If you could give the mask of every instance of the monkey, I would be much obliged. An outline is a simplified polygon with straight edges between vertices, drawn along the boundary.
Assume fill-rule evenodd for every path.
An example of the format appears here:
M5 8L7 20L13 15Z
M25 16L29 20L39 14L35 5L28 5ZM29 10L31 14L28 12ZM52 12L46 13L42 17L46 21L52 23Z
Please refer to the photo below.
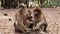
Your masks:
M33 13L29 10L28 9L28 14L26 16L28 17L26 18L29 25L28 24L28 28L31 28L32 30L33 23L32 22L32 18L31 13ZM29 21L31 22L28 22Z
M41 10L39 6L38 8L37 5L33 11L33 22L34 24L33 29L36 29L43 30L45 33L48 25L46 19Z
M29 23L24 25L26 25L30 26L28 24L31 23L32 19L31 13L29 9L28 12L25 16L25 18L24 22L27 23Z
M32 21L31 18L32 20L31 12L32 11L28 10L28 18L27 19L31 21Z
M21 9L17 12L16 17L16 22L14 24L15 30L20 32L23 33L27 31L28 30L30 30L30 28L26 28L29 26L25 25L28 23L24 24L24 23L28 21L26 21L26 16L28 12L27 8L23 5L22 6L20 6L24 8L19 8Z

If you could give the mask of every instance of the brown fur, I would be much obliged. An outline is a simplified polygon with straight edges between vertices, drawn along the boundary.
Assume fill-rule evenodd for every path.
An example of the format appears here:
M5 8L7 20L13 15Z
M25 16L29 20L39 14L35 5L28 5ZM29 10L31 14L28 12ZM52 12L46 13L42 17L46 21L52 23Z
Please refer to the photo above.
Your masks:
M17 6L20 7L18 8L25 7L27 6L23 3L21 3ZM23 5L24 5L24 6L23 7Z
M46 19L41 10L39 7L36 7L33 12L33 14L34 18L33 16L34 20L33 19L34 23L33 21L34 25L33 29L37 29L45 31L43 30L46 30L47 26L47 24ZM43 29L43 27L44 27L44 28Z
M28 25L26 25L30 23L27 23L27 22L26 19L27 16L26 16L28 13L28 9L24 6L22 6L23 8L17 12L16 17L16 19L18 22L19 23L14 25L16 30L22 30L20 31L25 32L25 30L29 30L30 29L26 27L28 27Z

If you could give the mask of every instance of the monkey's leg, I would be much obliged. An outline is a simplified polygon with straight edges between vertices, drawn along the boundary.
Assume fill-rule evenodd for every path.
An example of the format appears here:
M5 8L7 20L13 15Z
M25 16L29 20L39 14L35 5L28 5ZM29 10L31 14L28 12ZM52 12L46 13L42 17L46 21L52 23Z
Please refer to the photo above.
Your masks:
M42 23L40 28L41 28L45 33L48 25L47 23L43 23L43 25Z
M15 23L14 22L15 31L22 33L26 31L19 25Z

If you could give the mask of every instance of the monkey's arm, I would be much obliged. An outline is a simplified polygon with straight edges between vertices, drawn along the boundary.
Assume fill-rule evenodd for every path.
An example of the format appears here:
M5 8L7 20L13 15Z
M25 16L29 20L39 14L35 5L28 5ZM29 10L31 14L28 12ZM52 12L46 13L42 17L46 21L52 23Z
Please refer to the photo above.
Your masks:
M43 15L41 15L39 19L40 19L39 23L37 23L36 27L33 29L39 29L41 25L42 24L46 22L45 16Z
M28 27L23 24L23 18L19 16L17 16L17 19L19 26L20 27L25 30L29 30L29 28L26 28Z

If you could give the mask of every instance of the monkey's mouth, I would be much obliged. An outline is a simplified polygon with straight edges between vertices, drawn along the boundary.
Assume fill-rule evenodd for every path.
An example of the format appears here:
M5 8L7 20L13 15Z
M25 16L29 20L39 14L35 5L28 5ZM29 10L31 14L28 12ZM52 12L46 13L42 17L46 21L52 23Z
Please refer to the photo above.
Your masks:
M34 16L39 16L39 14L37 13L35 13Z

